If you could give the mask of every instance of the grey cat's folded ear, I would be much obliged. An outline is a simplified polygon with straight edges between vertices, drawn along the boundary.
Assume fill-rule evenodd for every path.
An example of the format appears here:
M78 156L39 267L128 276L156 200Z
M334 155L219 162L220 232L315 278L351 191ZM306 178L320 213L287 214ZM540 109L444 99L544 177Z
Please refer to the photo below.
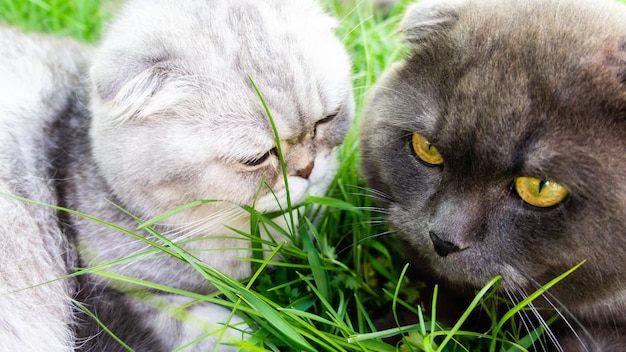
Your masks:
M458 20L460 9L468 2L465 0L423 0L412 6L407 10L397 32L404 34L404 41L413 44L418 44L426 42L432 37L437 35L443 32L454 24Z

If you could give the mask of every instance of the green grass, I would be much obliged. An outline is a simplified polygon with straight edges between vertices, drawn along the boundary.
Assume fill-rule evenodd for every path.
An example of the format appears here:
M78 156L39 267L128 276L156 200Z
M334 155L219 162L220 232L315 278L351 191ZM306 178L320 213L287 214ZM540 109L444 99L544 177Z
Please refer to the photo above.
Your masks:
M102 1L96 0L2 0L0 4L0 21L9 23L28 31L44 32L62 36L71 36L84 41L93 41L99 37L103 23Z
M460 326L466 315L453 327L445 328L436 323L436 310L427 318L418 306L419 288L404 278L405 263L398 257L398 246L377 213L372 211L371 200L359 175L358 129L360 114L366 94L386 67L402 56L403 50L392 34L407 2L402 0L387 19L377 18L363 2L356 7L343 7L330 0L324 3L327 9L340 19L338 34L352 55L354 66L354 90L357 103L357 120L341 150L342 165L327 197L309 198L309 203L326 206L323 211L311 206L300 208L306 216L299 221L302 226L292 232L283 229L285 235L294 239L294 244L278 244L260 241L259 227L254 226L249 233L241 233L252 241L255 252L250 261L257 272L243 283L233 280L216 271L153 230L151 226L164 218L137 224L143 229L151 232L161 241L149 243L155 248L188 263L218 287L218 292L208 296L183 291L106 272L107 267L136 259L132 257L87 270L112 279L130 282L148 288L189 296L198 301L207 301L236 309L249 325L258 327L242 348L252 351L436 351L482 351L489 350L518 351L514 344L529 345L532 341L507 321L493 315L493 330L488 333L463 331ZM0 20L28 30L72 36L82 41L93 42L99 37L112 5L96 0L0 0ZM390 331L376 332L374 326L376 317L400 306L413 311L417 324ZM479 293L467 312L484 305L482 298L493 296L499 280L495 279ZM408 336L401 347L385 344L380 338L403 333ZM271 218L247 208L259 226L276 227ZM143 239L139 234L124 230L128 235ZM264 246L271 248L271 253L263 255ZM512 312L525 308L519 305ZM306 219L316 219L315 225Z

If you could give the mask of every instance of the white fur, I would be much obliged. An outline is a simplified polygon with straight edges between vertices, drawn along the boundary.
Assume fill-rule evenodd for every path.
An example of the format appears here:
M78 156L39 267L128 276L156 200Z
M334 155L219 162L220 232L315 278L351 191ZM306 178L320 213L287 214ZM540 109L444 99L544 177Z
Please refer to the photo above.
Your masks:
M249 263L238 258L250 256L249 242L228 227L249 233L250 219L241 206L253 206L263 213L287 208L285 182L276 151L277 142L266 112L247 75L254 80L270 108L282 148L292 204L300 204L308 194L323 195L338 168L335 147L342 141L354 114L349 58L333 31L334 21L324 14L317 3L307 0L219 0L208 2L130 0L97 49L89 71L91 156L80 149L68 151L65 205L132 231L138 224L111 204L108 199L145 220L192 201L204 199L218 200L167 218L155 228L209 265L238 280L251 275ZM70 351L74 345L70 299L76 289L85 292L102 288L73 287L71 282L58 281L35 288L28 287L63 276L77 264L63 256L71 245L60 229L54 210L2 198L0 202L0 253L3 257L0 291L28 290L0 296L0 350ZM46 130L56 118L67 118L62 109L83 93L77 76L82 56L72 48L24 41L20 34L0 32L0 47L26 48L15 55L0 52L0 163L0 192L15 193L54 205L57 200L53 179L57 173L44 157L50 142ZM80 217L69 217L82 263L92 267L148 251L151 246L126 234ZM181 325L171 318L169 309L159 311L137 302L133 311L151 317L135 329L151 329L161 336L164 349L177 348L227 321L231 313L211 304L199 304L186 311L181 320L202 321L203 328L193 324ZM159 253L145 253L142 259L107 268L115 273L203 294L216 289L189 265ZM205 351L218 343L212 337L190 348ZM117 282L107 282L120 293L137 288L133 285ZM164 295L156 296L177 306L186 302ZM87 336L77 343L80 349L99 336ZM233 328L225 333L228 341L241 338ZM258 165L246 164L271 152L269 158ZM29 164L25 170L12 160L15 156ZM267 237L284 240L282 235L263 233ZM333 121L317 123L335 114ZM310 176L304 171L315 163ZM241 323L236 316L230 323Z
M55 211L46 208L32 205L0 195L0 299L0 351L68 351L71 346L72 334L69 323L72 319L69 298L70 288L66 282L58 279L66 274L66 259L63 251L67 240L57 225ZM54 203L53 190L49 181L40 177L42 169L46 168L50 161L44 159L43 149L46 143L41 134L42 129L61 112L72 91L72 85L77 84L79 67L83 59L83 54L77 45L68 41L60 42L21 35L11 29L0 27L0 46L4 50L0 55L0 168L0 193L17 193L41 202Z

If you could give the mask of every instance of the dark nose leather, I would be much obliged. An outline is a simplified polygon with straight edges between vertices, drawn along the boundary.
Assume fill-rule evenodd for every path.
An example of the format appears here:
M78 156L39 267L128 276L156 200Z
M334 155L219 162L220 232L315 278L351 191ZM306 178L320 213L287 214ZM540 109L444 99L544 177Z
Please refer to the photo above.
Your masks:
M445 258L448 254L457 252L461 250L458 246L451 242L443 239L433 232L429 232L429 234L435 250L438 255Z
M297 175L305 179L308 179L314 167L314 163L313 161L306 167L302 169L297 172Z

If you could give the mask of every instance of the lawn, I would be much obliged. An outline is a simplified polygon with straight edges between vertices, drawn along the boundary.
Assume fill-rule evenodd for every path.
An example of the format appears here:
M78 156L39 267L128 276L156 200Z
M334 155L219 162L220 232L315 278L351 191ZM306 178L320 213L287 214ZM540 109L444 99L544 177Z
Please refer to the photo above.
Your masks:
M243 283L231 280L208 268L200 267L208 279L216 282L220 294L202 298L185 292L171 291L236 308L249 324L259 328L243 349L255 351L382 351L408 350L482 351L495 346L492 341L508 340L528 345L529 340L515 334L517 329L494 318L495 329L488 334L460 331L458 326L447 329L438 326L433 318L423 316L417 305L419 294L418 286L403 279L404 261L399 258L397 245L382 221L380 212L374 207L359 173L358 128L362 107L367 93L387 65L403 56L403 50L393 33L402 12L409 2L402 0L386 19L375 15L365 3L348 6L329 0L324 2L325 7L341 21L337 34L344 42L353 59L354 67L354 89L357 105L357 119L341 150L342 167L326 198L310 199L311 203L324 205L325 209L318 213L313 207L306 207L303 212L316 220L314 225L303 219L298 238L293 245L277 245L274 250L283 258L282 263L256 257L251 260L258 273ZM76 0L1 0L0 5L0 19L29 31L37 31L72 37L85 42L96 42L109 16L115 11L118 1ZM374 332L374 320L400 306L412 311L419 323L401 329L410 336L404 343L392 345L382 342L381 337L397 335L401 330ZM498 284L494 280L478 297L492 294L490 287ZM272 223L260 214L253 214L265 224ZM520 350L508 344L503 344L502 350ZM187 260L185 253L172 253L182 260ZM434 336L442 337L434 343ZM477 300L473 306L482 304Z

